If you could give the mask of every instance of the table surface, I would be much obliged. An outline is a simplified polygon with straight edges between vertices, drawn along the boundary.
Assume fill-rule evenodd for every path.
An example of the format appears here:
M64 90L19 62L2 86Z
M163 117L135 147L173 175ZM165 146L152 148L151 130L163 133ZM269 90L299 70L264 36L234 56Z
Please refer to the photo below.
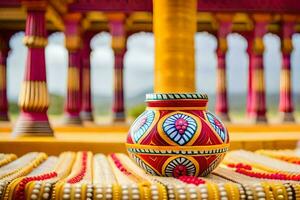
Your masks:
M296 199L300 193L300 150L283 150L279 151L269 150L261 150L254 152L242 150L228 152L223 161L212 173L205 177L195 177L190 171L177 177L164 177L147 174L130 159L126 154L116 153L105 155L85 151L75 152L63 152L57 156L52 156L37 152L28 153L18 158L13 154L0 154L0 198L9 199L21 198L38 199L87 199L198 199L248 199L254 198L277 199ZM180 156L189 158L186 154Z

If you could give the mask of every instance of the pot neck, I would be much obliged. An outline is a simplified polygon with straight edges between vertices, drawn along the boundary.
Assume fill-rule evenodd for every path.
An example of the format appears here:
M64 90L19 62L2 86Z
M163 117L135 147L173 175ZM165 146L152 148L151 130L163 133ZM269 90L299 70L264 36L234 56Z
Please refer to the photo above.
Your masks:
M156 93L152 94L147 94L146 97L146 103L148 108L154 108L152 107L159 108L187 108L194 108L201 109L205 110L207 105L208 100L207 95L197 94L172 94L174 93L166 94L161 94Z

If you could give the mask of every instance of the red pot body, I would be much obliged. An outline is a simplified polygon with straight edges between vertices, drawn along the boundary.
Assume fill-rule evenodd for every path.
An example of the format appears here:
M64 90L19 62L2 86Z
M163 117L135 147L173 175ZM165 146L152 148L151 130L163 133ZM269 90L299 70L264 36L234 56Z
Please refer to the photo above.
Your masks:
M184 175L193 176L205 176L215 169L222 160L229 147L229 136L227 130L222 122L215 116L206 109L208 100L206 95L196 94L148 94L146 97L147 108L134 122L129 131L126 144L129 155L136 163L148 173L153 175L164 176L179 177Z

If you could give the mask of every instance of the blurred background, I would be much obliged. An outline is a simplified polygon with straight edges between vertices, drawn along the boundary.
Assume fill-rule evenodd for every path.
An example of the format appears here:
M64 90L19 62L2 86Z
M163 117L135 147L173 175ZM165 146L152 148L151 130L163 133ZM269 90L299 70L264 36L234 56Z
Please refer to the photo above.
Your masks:
M127 51L125 56L124 77L125 108L129 118L134 118L140 114L144 109L144 102L145 94L153 91L154 43L153 34L141 32L131 35L127 42ZM114 56L111 47L111 35L107 32L101 32L93 37L90 44L92 49L91 57L92 85L93 104L96 121L101 122L108 121L111 113L111 106L113 91L113 76ZM248 56L246 52L247 42L240 34L232 33L227 37L229 48L226 56L227 62L228 91L230 111L231 117L235 120L242 120L245 115L247 91L248 65ZM46 49L46 61L48 86L51 96L51 101L48 113L52 119L61 117L63 113L64 99L66 95L67 84L68 53L64 45L64 33L57 32L50 35ZM207 93L209 96L209 109L213 111L215 105L216 75L217 59L215 51L217 46L216 38L212 35L206 32L202 32L195 35L197 90L200 93ZM276 118L278 112L280 73L281 59L280 40L278 36L268 33L264 38L264 42L266 49L264 54L266 89L268 115L269 119ZM18 32L11 37L10 44L11 51L8 58L7 69L9 107L11 118L15 119L19 111L17 104L18 96L25 68L26 54L27 49L23 44L22 39L25 32ZM291 55L292 63L292 82L296 116L300 116L300 34L294 34L293 39L293 43L294 49Z

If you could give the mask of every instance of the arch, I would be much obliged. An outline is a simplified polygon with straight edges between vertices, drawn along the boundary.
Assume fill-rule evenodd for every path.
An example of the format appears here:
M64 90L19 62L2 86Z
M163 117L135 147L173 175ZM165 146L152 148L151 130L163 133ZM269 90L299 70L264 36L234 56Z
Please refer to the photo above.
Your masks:
M55 32L48 36L48 44L45 49L46 63L47 75L48 89L50 93L55 94L62 96L65 96L67 87L67 80L68 56L68 52L64 44L65 36L63 32Z
M268 112L269 115L273 116L278 113L279 98L280 86L280 72L282 60L281 47L281 43L280 38L276 35L271 33L267 33L263 38L265 47L264 56L264 62L265 82L266 104Z
M93 103L95 116L103 115L104 114L106 115L111 112L112 99L113 91L113 79L114 59L114 55L113 51L111 47L111 35L107 32L100 32L92 37L90 44L92 50L90 55L91 73L91 81L92 101Z
M209 109L214 111L215 105L216 83L216 74L217 58L216 53L217 43L217 39L211 34L207 32L200 32L196 33L195 42L195 48L196 80L197 92L202 93L207 93L209 96Z
M145 93L149 93L153 92L154 78L154 40L153 33L139 32L135 33L128 37L127 44L127 52L125 56L124 67L124 83L126 103L128 108L138 104L144 103Z
M21 32L17 32L11 36L9 43L10 48L10 52L7 59L7 91L9 102L17 102L19 95L21 84L23 80L24 75L26 58L27 54L27 48L23 43L22 41L24 36L24 31L19 31Z
M228 49L226 57L227 67L227 86L228 100L230 111L232 114L233 120L237 120L241 115L243 116L245 112L248 87L248 74L249 58L246 51L247 47L247 41L241 34L237 33L232 33L227 36L228 45ZM236 100L239 99L239 101Z

